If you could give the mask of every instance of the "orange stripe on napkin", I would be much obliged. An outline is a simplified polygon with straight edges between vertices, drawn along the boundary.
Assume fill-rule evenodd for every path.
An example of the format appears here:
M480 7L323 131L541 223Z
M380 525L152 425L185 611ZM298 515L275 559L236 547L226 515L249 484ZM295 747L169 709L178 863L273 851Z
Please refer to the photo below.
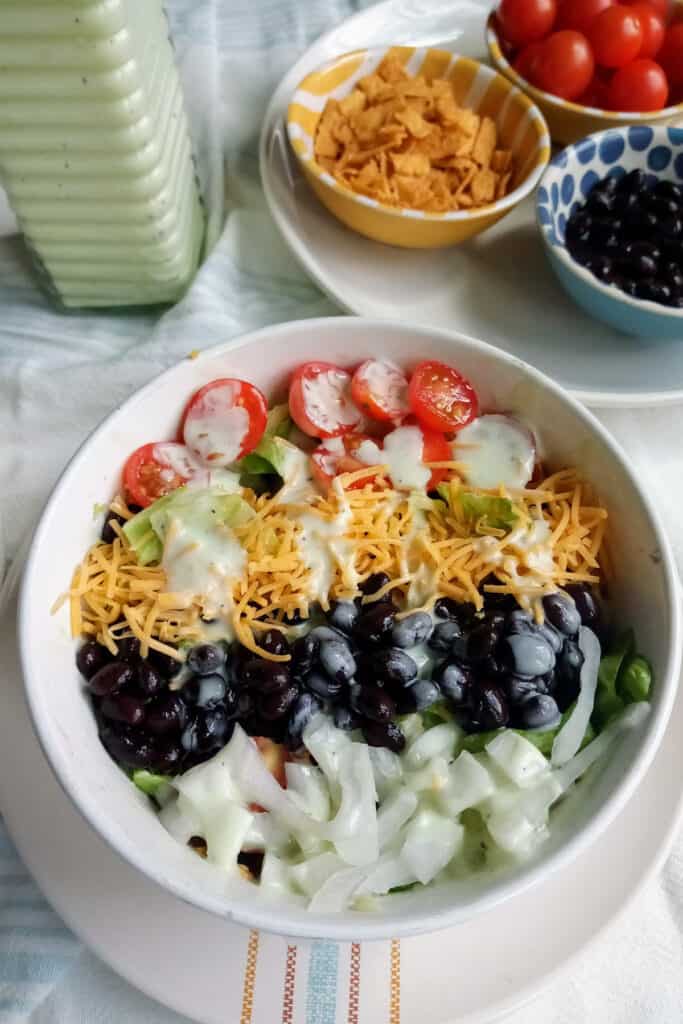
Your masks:
M254 992L259 942L259 932L251 931L249 935L243 985L242 1008L240 1020L240 1024L251 1024L253 1011Z
M350 955L350 964L349 987L347 1024L359 1024L359 1005L360 971L361 947L359 943L352 943Z
M292 1024L293 1020L294 1008L295 978L296 973L297 945L288 945L287 950L285 976L283 993L282 1024Z
M390 1001L389 1024L400 1024L401 1009L400 1004L401 1000L400 983L400 944L399 940L392 940L390 954Z

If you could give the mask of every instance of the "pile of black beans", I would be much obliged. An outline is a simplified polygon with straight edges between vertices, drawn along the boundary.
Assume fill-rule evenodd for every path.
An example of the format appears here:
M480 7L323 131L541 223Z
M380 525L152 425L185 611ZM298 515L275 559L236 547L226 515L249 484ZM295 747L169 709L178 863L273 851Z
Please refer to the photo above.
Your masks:
M406 741L396 717L445 702L468 733L510 725L521 729L550 728L578 696L583 658L575 637L581 624L600 628L600 608L589 586L579 585L545 598L545 622L540 626L510 598L490 598L483 612L443 597L435 604L434 617L420 611L402 617L390 594L374 601L337 602L310 630L292 642L280 630L268 629L259 635L259 645L272 654L290 658L276 662L257 655L238 644L199 644L190 650L180 676L176 660L153 651L143 660L137 639L122 639L115 658L100 644L89 640L78 651L77 662L91 696L103 745L114 759L128 768L144 768L165 774L177 774L213 756L229 739L237 720L250 735L268 737L295 750L301 746L303 730L315 712L327 710L341 730L360 729L367 743L400 752ZM390 582L378 573L363 584L366 598ZM430 673L419 671L425 650L429 653Z
M683 186L667 180L661 180L654 184L642 170L634 170L620 179L610 176L596 183L588 195L586 202L570 216L566 229L566 245L571 255L603 282L615 285L630 296L683 309Z

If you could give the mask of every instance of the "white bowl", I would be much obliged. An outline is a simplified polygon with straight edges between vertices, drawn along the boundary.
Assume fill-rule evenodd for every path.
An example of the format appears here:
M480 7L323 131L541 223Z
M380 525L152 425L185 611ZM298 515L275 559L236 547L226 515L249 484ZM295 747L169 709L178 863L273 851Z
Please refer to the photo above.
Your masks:
M150 383L105 420L73 458L53 492L34 537L22 587L19 616L20 649L27 696L37 734L59 782L92 827L126 860L180 899L245 925L288 935L359 941L409 935L456 924L537 882L575 856L602 831L632 793L653 758L670 713L680 668L681 626L676 574L670 549L655 510L628 465L625 456L593 416L548 379L524 363L485 344L434 329L352 318L306 320L267 328L182 362ZM641 732L626 736L596 776L583 782L555 813L551 838L533 861L501 877L479 876L463 883L404 893L381 913L315 914L266 900L253 885L226 877L170 837L159 824L146 798L139 794L104 751L74 661L76 645L69 635L67 609L52 617L49 609L97 532L92 506L107 500L117 490L121 468L127 454L142 443L174 435L185 400L200 385L218 376L238 375L259 385L268 394L282 387L291 369L301 361L321 357L348 366L372 353L410 365L418 359L435 358L455 364L477 387L483 407L519 411L540 430L545 451L556 465L578 465L597 488L612 515L611 532L615 578L609 587L618 620L635 628L640 649L652 660L655 676L652 711Z

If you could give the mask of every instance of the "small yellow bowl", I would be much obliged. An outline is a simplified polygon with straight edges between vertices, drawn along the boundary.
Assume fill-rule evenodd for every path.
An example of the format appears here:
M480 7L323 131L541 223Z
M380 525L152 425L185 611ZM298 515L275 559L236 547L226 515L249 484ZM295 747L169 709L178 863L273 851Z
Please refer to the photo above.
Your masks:
M332 60L305 77L296 90L289 105L287 117L288 136L306 179L322 203L342 222L362 235L381 242L406 248L438 248L460 243L490 227L508 213L535 188L549 161L550 143L547 126L538 108L503 76L479 62L444 50L412 47L391 47L355 51ZM322 111L329 98L342 99L351 92L360 78L373 72L387 55L398 57L408 72L451 81L457 102L493 119L497 125L501 148L512 149L515 162L514 190L500 200L474 210L440 213L393 207L354 192L341 184L314 159L314 139Z
M532 99L545 116L553 142L571 145L588 135L611 128L645 124L651 125L680 123L683 118L683 103L667 107L658 111L645 113L613 111L590 107L567 101L537 88L521 77L504 56L496 26L495 15L490 14L486 30L486 42L491 61L498 71L505 76Z

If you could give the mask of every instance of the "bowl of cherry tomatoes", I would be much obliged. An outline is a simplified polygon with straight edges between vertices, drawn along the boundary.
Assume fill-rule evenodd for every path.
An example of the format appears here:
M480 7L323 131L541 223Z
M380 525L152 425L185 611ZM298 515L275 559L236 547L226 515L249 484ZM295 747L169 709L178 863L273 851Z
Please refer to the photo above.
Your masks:
M683 120L683 0L531 0L503 0L489 18L486 33L489 56L495 67L534 100L546 118L554 142L570 144L593 132L635 124L671 124Z

